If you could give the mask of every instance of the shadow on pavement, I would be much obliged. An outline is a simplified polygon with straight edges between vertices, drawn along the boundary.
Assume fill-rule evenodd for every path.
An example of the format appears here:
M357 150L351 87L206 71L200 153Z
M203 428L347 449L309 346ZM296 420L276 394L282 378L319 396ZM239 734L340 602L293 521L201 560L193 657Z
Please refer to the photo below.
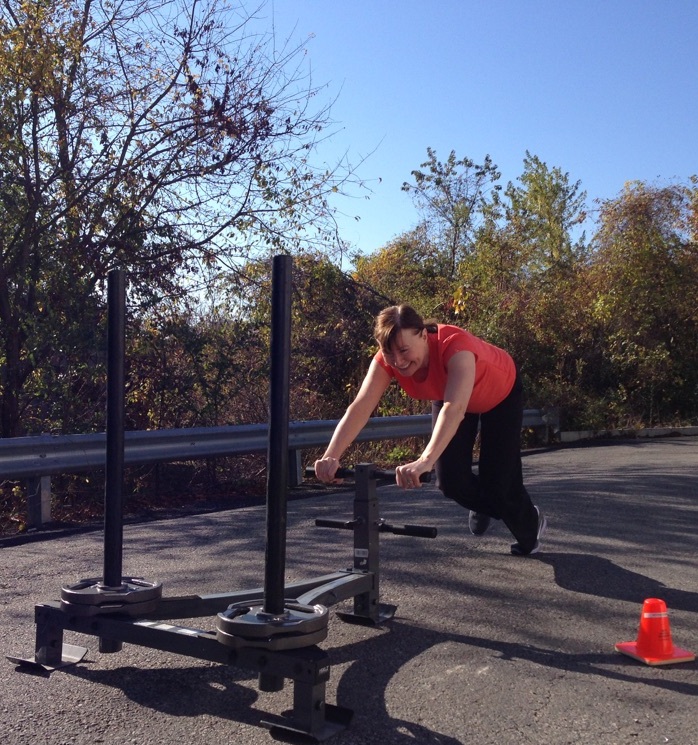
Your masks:
M139 668L127 666L107 670L92 668L82 663L70 668L65 668L64 672L96 684L109 686L121 690L128 699L147 708L172 716L191 717L207 715L256 725L260 725L261 713L251 708L259 697L259 692L243 684L251 677L248 673L235 668L205 663L196 664L186 667Z
M386 691L391 679L401 667L430 648L449 642L493 651L498 659L526 661L569 672L597 675L616 680L649 685L692 696L698 695L698 683L687 683L632 674L638 664L615 653L571 653L525 644L491 640L480 637L438 632L399 622L392 621L389 633L332 651L332 664L356 661L343 675L339 685L337 698L340 705L361 710L362 716L384 724L388 722L410 727L415 725L391 719L385 709L385 695L368 699L364 692L370 689ZM372 665L369 672L360 660L384 659L388 663L379 667Z
M496 659L527 662L571 673L600 676L608 679L650 686L689 696L698 696L698 684L644 676L635 663L615 653L571 653L533 645L437 631L398 621L393 621L369 638L330 650L331 665L347 665L338 682L337 704L353 710L357 719L384 743L393 745L434 742L443 745L462 745L459 741L415 722L391 716L388 710L388 690L393 679L405 665L432 648L448 643L462 645L464 655L468 655L467 647L490 651ZM138 669L131 666L102 671L83 664L64 671L89 682L118 688L129 699L141 706L173 716L192 717L205 715L261 727L268 714L255 706L262 697L252 687L257 683L249 673L220 665L201 664L184 667ZM636 592L654 594L659 587L675 606L695 611L696 593L670 591L647 578L617 568L611 562L591 556L559 554L545 557L555 570L558 583L568 589L622 599ZM590 578L588 574L601 568L607 576ZM612 576L612 589L608 589L608 574Z
M149 669L145 670L132 667L123 667L110 670L92 669L84 664L63 671L95 684L110 686L121 690L126 697L138 705L173 716L194 717L205 715L261 727L264 720L278 716L255 707L261 697L259 693L248 686L257 684L255 677L244 671L219 665L194 665L187 667ZM371 730L381 733L382 741L391 745L437 742L441 745L462 745L460 741L432 731L417 723L391 718L383 705L375 706L385 699L379 687L368 697L364 695L368 685L373 688L374 674L362 672L360 684L364 693L352 709L363 718L369 718ZM408 654L387 657L395 662L383 670L379 682L386 686L401 666L439 640L431 636L427 645ZM365 651L366 641L350 646L352 659L373 653L372 649ZM390 634L381 634L367 646L379 646ZM304 742L308 739L300 736L297 742ZM360 660L352 668L360 669ZM290 691L293 685L287 680L287 687Z
M664 599L670 609L698 612L698 593L670 588L656 580L618 566L608 559L590 554L558 553L544 553L538 559L553 568L556 584L565 590L629 602L642 602L645 598L656 597Z

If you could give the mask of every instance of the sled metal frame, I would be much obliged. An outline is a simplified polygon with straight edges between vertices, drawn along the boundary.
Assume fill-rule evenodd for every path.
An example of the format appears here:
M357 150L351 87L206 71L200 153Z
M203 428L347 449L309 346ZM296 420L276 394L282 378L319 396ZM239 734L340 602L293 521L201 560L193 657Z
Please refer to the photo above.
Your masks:
M277 736L290 733L299 734L319 742L346 728L353 714L350 710L325 703L325 688L330 675L330 656L316 645L285 650L283 636L251 642L242 638L235 646L219 643L215 631L174 624L177 619L209 618L226 610L230 604L259 602L265 593L262 588L219 594L160 597L154 610L135 617L113 612L65 609L58 600L35 605L36 642L34 658L27 659L12 657L8 659L20 666L37 668L46 673L81 662L88 649L63 643L64 630L99 637L100 652L117 652L127 643L258 672L262 690L279 690L286 678L294 682L293 710L263 723ZM370 464L360 464L350 473L355 479L354 517L350 521L329 525L330 521L318 520L316 524L353 530L353 568L285 585L286 597L302 604L331 606L354 598L353 612L338 613L343 620L373 626L381 625L393 617L396 607L379 603L379 533L387 528L378 515L377 474L384 474Z

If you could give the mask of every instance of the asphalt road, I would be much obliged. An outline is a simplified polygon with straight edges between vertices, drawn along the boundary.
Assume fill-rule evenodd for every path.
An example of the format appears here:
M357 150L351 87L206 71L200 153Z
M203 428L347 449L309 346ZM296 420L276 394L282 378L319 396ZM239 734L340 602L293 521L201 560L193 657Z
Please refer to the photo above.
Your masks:
M562 449L534 454L523 459L528 490L550 520L541 554L525 559L509 555L510 536L500 523L481 539L469 535L464 512L428 485L415 494L388 487L379 489L383 514L390 522L434 525L440 533L435 540L387 535L381 538L381 600L398 605L396 618L384 627L373 628L344 624L331 608L328 639L321 644L332 660L326 701L355 711L350 727L329 740L338 745L413 745L418 744L537 745L692 745L698 741L698 663L648 667L614 651L614 643L635 639L644 598L659 597L667 602L674 644L698 652L698 437ZM273 742L260 720L292 707L292 684L277 693L260 692L255 673L127 643L119 654L99 654L96 638L67 632L65 642L90 648L84 662L46 677L20 672L9 661L0 666L0 741L5 745L33 744L254 745ZM264 575L264 509L256 507L125 526L124 574L162 581L165 595L206 594L261 586ZM102 534L98 531L0 547L0 617L5 655L34 654L34 603L58 599L62 586L102 572ZM333 493L315 490L312 498L289 501L286 574L289 582L325 574L351 565L351 533L315 528L315 517L351 518L351 491ZM212 619L198 620L201 628L213 628Z

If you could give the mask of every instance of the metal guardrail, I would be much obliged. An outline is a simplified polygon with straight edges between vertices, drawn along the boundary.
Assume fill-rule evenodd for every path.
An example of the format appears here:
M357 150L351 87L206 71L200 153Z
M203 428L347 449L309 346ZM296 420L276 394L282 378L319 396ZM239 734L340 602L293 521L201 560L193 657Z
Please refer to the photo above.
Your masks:
M263 424L145 431L127 431L124 435L124 463L131 466L170 461L185 461L265 452L268 444L268 426ZM106 433L81 435L46 435L0 440L0 479L20 479L104 469L106 461ZM364 441L424 435L430 431L430 415L372 418L357 439ZM329 441L337 421L320 421L294 422L289 424L289 449L302 450L325 445Z
M102 470L106 463L106 433L80 435L46 435L0 439L0 480L30 480L29 497L43 501L43 509L30 509L29 525L38 526L50 518L50 488L46 507L47 476ZM266 452L268 441L268 424L256 424L168 430L128 431L124 433L124 463L128 466L177 461L186 461ZM431 414L423 415L380 417L372 417L356 439L361 442L429 435L431 431ZM337 420L312 421L290 422L289 427L289 451L296 452L327 445L336 426ZM523 428L545 429L546 435L557 430L557 411L524 410Z
M139 465L162 462L200 459L266 452L269 427L265 424L216 427L142 431L127 431L124 436L124 461L126 465ZM0 480L14 480L103 469L106 461L106 433L79 435L45 435L4 439L0 439ZM429 435L431 430L431 415L413 415L409 416L372 417L356 440L367 441ZM337 424L336 420L315 420L289 423L289 449L295 451L324 446L328 443ZM554 413L541 410L524 410L523 427L557 429L557 419Z

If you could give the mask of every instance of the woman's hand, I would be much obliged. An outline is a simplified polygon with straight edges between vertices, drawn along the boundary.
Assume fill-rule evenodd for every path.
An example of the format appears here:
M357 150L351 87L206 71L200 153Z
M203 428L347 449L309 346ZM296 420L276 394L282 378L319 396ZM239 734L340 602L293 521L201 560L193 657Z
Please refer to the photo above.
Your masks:
M343 479L336 479L335 474L339 467L339 461L337 458L327 457L322 457L324 458L315 461L314 466L315 474L318 479L324 483L341 483Z
M395 469L397 485L402 488L409 489L420 487L421 483L420 478L422 474L427 473L431 471L431 466L426 462L420 459L404 465L400 466Z

